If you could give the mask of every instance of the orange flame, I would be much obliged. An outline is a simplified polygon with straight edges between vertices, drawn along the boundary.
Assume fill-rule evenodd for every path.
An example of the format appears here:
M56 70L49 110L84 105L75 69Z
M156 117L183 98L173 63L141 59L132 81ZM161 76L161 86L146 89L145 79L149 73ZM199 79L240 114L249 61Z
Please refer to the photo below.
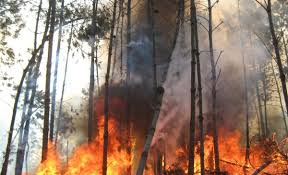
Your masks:
M58 155L52 142L51 143L49 140L48 145L47 159L41 163L37 169L37 171L36 175L60 175L61 173L61 166L60 159Z
M48 157L46 161L41 164L38 169L36 175L61 175L59 174L68 175L98 175L102 174L103 145L103 135L104 131L103 127L104 123L104 117L102 116L98 126L99 131L98 135L92 143L88 144L84 144L80 146L75 150L73 155L69 159L67 167L63 168L64 172L60 173L61 171L61 167L60 160L56 152L51 143L49 143ZM109 121L109 129L108 127L109 137L107 171L107 175L118 175L122 174L131 166L131 162L132 158L130 158L127 152L123 147L119 140L120 140L120 133L117 129L117 123L112 117Z

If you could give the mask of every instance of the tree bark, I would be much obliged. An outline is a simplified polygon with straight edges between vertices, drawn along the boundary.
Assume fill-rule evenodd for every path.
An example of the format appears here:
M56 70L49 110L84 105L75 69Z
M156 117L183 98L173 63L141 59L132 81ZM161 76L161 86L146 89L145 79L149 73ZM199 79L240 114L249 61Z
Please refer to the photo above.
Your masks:
M24 70L19 84L17 90L13 107L13 109L10 126L8 135L8 139L6 148L5 153L4 160L1 171L1 175L6 175L7 173L8 166L11 148L10 148L12 143L12 139L14 128L15 121L16 117L18 104L24 81L27 73L30 67L35 64L35 59L36 61L37 54L39 51L41 49L48 38L49 37L43 37L42 41L39 47L34 51L33 52L31 58L28 63Z
M259 89L258 80L255 81L256 85L255 84L256 88L256 93L258 105L259 110L260 122L261 133L262 137L266 137L265 128L264 119L262 107L260 94ZM255 68L258 73L256 66Z
M195 26L197 25L197 21L195 21L196 17L195 18L196 12L196 7L195 2L196 1L192 0L190 2L190 8L191 36L191 105L190 107L191 111L190 115L191 115L190 123L190 127L189 146L189 156L188 161L189 159L188 166L188 175L190 175L194 174L194 161L195 157L194 153L195 147L195 112L196 94L195 75L196 62L196 58L195 35Z
M92 35L89 37L92 37L91 49L90 74L89 94L89 99L88 118L88 143L91 143L94 138L95 127L94 110L94 83L95 85L94 70L95 52L95 46L96 24L96 20L98 4L98 0L93 0L93 6L92 25L92 32L91 30Z
M271 0L267 0L267 7L266 12L267 12L269 24L271 36L272 36L272 40L274 48L276 58L276 62L278 67L280 79L281 80L282 88L285 104L286 110L288 110L288 96L287 92L286 79L285 74L284 72L282 63L280 54L279 45L278 39L277 39L274 27L272 14L271 5Z
M57 120L56 130L55 135L55 146L57 146L59 130L61 128L59 128L61 121L62 116L63 118L62 114L63 116L62 112L63 108L63 101L65 90L66 80L68 67L69 57L71 46L72 39L73 33L73 24L72 22L70 34L68 42L68 50L67 52L65 65L64 72L64 79L62 85L62 89L60 101L59 108L59 112Z
M108 61L106 74L105 79L105 91L104 110L104 133L103 137L104 141L103 146L103 159L102 170L102 174L105 175L107 174L107 163L108 145L108 141L109 135L108 131L109 111L109 82L111 65L111 61L113 45L114 38L113 40L116 17L116 14L117 0L114 0L113 11L112 19L111 24L111 28L109 41L108 56Z
M155 96L155 100L154 109L151 126L148 133L145 143L143 152L142 152L139 164L137 170L136 175L143 175L144 170L146 163L148 155L152 141L155 131L156 127L160 112L162 101L163 96L164 92L164 88L163 87L159 87L156 89Z
M201 72L200 55L199 48L198 29L197 20L196 15L196 11L195 10L193 17L196 18L196 19L193 20L197 22L196 23L194 26L195 30L195 42L196 50L195 50L197 66L197 71L198 89L198 106L199 114L198 118L199 124L199 131L200 149L200 165L201 175L204 175L205 173L205 163L204 146L204 142L205 138L204 133L203 119L204 120L203 115L203 111L202 92L202 83Z
M271 67L274 80L276 85L277 91L279 97L279 101L280 105L283 118L284 125L285 127L286 135L288 135L288 129L286 119L286 115L283 105L281 94L280 89L276 76L274 69L273 62L273 60L271 60Z
M240 31L240 38L241 54L242 60L244 84L245 101L245 105L246 121L245 120L246 127L245 125L246 133L246 147L245 162L246 166L248 164L250 152L250 145L249 128L249 100L248 93L247 76L246 65L244 51L243 45L242 32L242 25L240 19L240 0L238 0L238 19ZM244 174L246 174L247 173L245 167L244 170Z
M263 73L262 82L263 88L264 104L264 120L265 126L264 124L265 128L265 135L267 136L269 135L268 124L267 108L267 89L266 76L265 65L263 65L262 69Z
M214 54L213 43L213 31L212 24L213 26L212 11L211 0L208 0L209 25L209 42L210 58L212 73L212 123L213 135L214 155L215 166L216 174L219 175L220 173L220 163L219 156L218 139L217 122L217 118L216 99L216 88L217 84L216 69Z
M29 110L30 108L29 101L30 91L35 88L34 83L32 83L36 81L34 76L36 72L35 71L33 76L33 68L32 66L29 70L28 77L26 84L26 90L24 100L24 105L22 114L21 125L19 129L19 133L18 146L16 155L15 174L16 175L21 175L23 166L25 151L25 149L27 142L24 141L26 140L23 140L24 128L24 123L25 125L25 129L27 124L25 124L26 120L28 120L29 116L27 115L26 117L26 114L27 106ZM37 40L39 21L40 17L40 13L42 9L42 0L40 0L39 7L38 5L38 10L37 14L36 23L34 35L34 52L37 48ZM40 59L39 57L35 70L36 69L37 69ZM47 34L47 32L43 32L45 33L46 36ZM32 93L31 97L33 95Z
M49 0L49 4L51 7L51 18L49 34L48 56L47 60L46 71L46 78L45 91L44 110L44 125L43 130L42 149L42 162L46 160L47 158L48 144L49 124L50 104L50 91L51 71L52 54L53 50L53 41L55 22L56 4L56 0Z
M56 102L57 84L58 75L59 59L60 52L61 46L62 32L62 28L64 19L63 15L64 11L64 1L66 0L61 0L60 18L59 25L58 38L56 54L54 69L54 75L53 73L54 78L53 83L52 97L51 110L50 130L50 136L49 134L50 140L52 140L53 142L54 136L54 122L55 118Z
M126 104L125 109L125 117L126 123L125 121L126 127L126 139L125 141L127 146L126 150L128 157L130 163L132 158L131 153L131 146L130 137L131 135L130 130L131 132L130 123L130 106L131 108L130 99L130 62L131 52L131 48L129 45L131 41L131 0L127 0L127 20L126 42L127 48L126 46L127 53L126 68L127 68L126 72L125 89L125 100ZM127 175L131 175L131 164L127 169Z

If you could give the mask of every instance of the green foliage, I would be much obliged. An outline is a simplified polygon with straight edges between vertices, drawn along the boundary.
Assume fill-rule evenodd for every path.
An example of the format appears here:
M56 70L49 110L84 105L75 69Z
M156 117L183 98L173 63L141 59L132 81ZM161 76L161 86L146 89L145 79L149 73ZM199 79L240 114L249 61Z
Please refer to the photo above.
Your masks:
M0 61L2 64L6 64L10 65L14 63L15 59L15 55L13 49L8 46L7 43L7 38L12 37L12 38L16 38L18 37L21 30L25 25L22 19L21 14L21 9L25 4L26 3L22 0L7 0L2 2L0 9Z

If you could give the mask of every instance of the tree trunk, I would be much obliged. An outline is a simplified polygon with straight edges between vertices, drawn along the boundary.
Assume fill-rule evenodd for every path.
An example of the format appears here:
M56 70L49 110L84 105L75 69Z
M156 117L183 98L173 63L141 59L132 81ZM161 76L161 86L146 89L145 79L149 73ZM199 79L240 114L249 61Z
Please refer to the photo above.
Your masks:
M109 135L108 130L109 112L109 81L110 75L111 61L113 45L114 38L113 40L116 17L116 14L117 0L114 0L113 11L112 19L111 24L111 28L109 41L108 58L107 70L105 78L105 92L104 111L104 133L103 137L104 141L103 146L103 159L102 170L102 174L105 175L107 174L107 163L108 145L108 139Z
M196 23L194 26L195 30L195 39L196 53L197 71L198 89L198 104L199 114L198 118L199 122L199 130L200 148L200 165L201 175L204 175L205 173L205 163L204 146L204 142L205 138L204 133L203 119L204 120L203 116L203 112L202 93L202 85L201 70L200 57L199 46L198 31L197 18L193 20L197 22ZM193 16L194 18L197 16L195 11Z
M98 0L93 0L93 8L92 25L92 29L91 34L92 32L91 38L92 36L91 52L90 71L90 75L89 94L89 99L88 118L88 143L91 143L94 138L95 127L94 110L94 87L95 81L94 76L94 72L95 46L96 24L96 20L98 4Z
M54 136L54 122L55 118L56 102L57 84L58 72L59 62L59 58L61 46L62 32L62 28L64 19L63 15L64 11L64 1L66 0L61 0L61 5L59 26L58 37L57 47L56 54L54 69L54 75L52 95L51 112L50 129L50 140L52 140L53 142Z
M72 22L70 34L68 42L68 49L66 57L65 67L64 74L64 79L62 85L62 89L60 101L59 108L59 113L58 115L55 136L55 146L57 146L59 130L60 128L58 127L62 125L59 124L61 123L61 119L63 114L62 115L63 104L63 100L65 91L66 79L68 67L69 56L70 52L72 39L73 33L73 24Z
M213 35L212 37L213 31L212 25L213 21L212 16L212 11L211 0L208 0L209 25L209 43L210 57L212 73L212 120L213 138L214 152L215 160L214 158L215 163L215 167L216 173L218 175L220 174L220 163L219 156L218 139L217 122L217 118L216 99L216 87L217 83L216 72L216 68L214 55L213 42Z
M198 54L194 52L197 52L195 44L195 35L196 31L195 30L195 26L197 25L197 21L195 21L196 17L196 7L195 2L196 1L192 0L190 2L190 12L191 32L191 105L190 107L191 111L190 115L191 115L190 123L190 127L189 146L189 156L188 161L189 159L188 166L188 175L190 175L194 174L194 161L195 157L194 153L195 147L195 118L196 112L195 108L196 94L195 75L196 61L196 54Z
M128 0L127 3L127 25L126 38L126 42L127 48L126 46L127 54L126 66L127 68L126 72L125 89L126 93L125 100L126 104L125 108L126 132L126 139L125 141L127 146L126 150L128 157L129 160L128 160L130 163L132 158L131 153L131 149L130 135L131 137L130 130L131 132L130 123L130 83L130 65L131 49L129 45L131 41L131 0ZM127 169L127 175L131 175L131 164Z
M285 127L286 135L288 135L288 129L286 119L286 115L283 105L281 94L280 89L276 76L274 69L273 62L273 60L271 60L271 66L272 72L274 79L276 85L277 91L279 98L280 105L283 118L284 125Z
M30 91L32 87L31 83L32 79L33 68L32 66L29 68L28 75L26 82L26 86L24 98L24 102L23 106L21 119L19 131L18 144L17 152L16 157L15 171L15 175L21 175L22 171L23 161L25 159L19 159L19 156L23 155L23 158L25 152L23 149L23 144L22 142L24 130L24 125L26 121L26 113L29 101L29 97Z
M265 129L264 127L265 131L265 135L267 136L269 135L268 124L267 108L267 88L266 77L265 66L264 64L262 69L263 73L262 82L263 88L264 104L264 117Z
M262 107L260 94L259 89L258 80L254 83L256 83L256 93L258 105L259 110L260 122L260 126L261 126L260 128L262 137L266 137L265 131L265 127L263 113ZM258 72L256 67L255 66L255 70Z
M24 126L25 123L29 116L26 116L26 111L27 107L30 108L30 106L28 106L29 102L29 96L31 89L32 89L36 88L33 83L35 80L33 74L33 69L32 66L29 70L28 77L28 79L26 83L26 90L24 100L24 104L21 122L21 125L19 131L19 135L17 152L16 157L15 171L15 175L21 175L23 166L25 151L26 142L23 142ZM39 23L40 13L42 9L42 0L40 0L39 7L38 5L38 10L34 35L34 52L37 48L37 41L38 29ZM38 64L37 62L37 65L35 69L37 69ZM38 62L39 62L40 58L39 58ZM47 36L47 31L46 34Z
M284 72L282 63L280 54L279 45L278 39L277 39L274 27L272 16L271 4L271 0L267 0L267 7L266 12L267 10L268 19L269 23L270 31L272 38L274 49L276 57L276 62L278 67L280 79L281 80L282 88L285 104L286 110L288 110L288 98L286 82L285 74Z
M42 162L46 160L47 158L48 144L49 124L50 103L50 91L51 71L51 63L52 59L53 43L54 30L55 22L56 4L56 0L50 0L49 3L49 4L51 7L51 18L49 36L48 55L46 69L46 81L45 88L44 113L44 124L43 131L42 150Z
M286 58L286 63L288 67L288 56L287 45L284 34L283 32L283 39L284 51Z
M162 103L162 100L164 92L164 88L160 86L158 88L157 85L157 73L156 52L155 36L154 19L154 0L148 0L148 18L149 16L148 22L150 19L150 28L152 32L152 46L153 74L153 80L154 100L154 104L152 121L145 143L143 151L140 158L139 164L137 170L136 175L141 175L143 174L147 159L154 134L159 116Z
M246 166L248 164L250 152L250 145L249 128L249 100L248 93L247 76L246 65L244 51L243 45L242 32L242 25L240 19L240 0L238 0L238 19L240 31L240 38L241 54L242 60L244 83L245 102L245 104L246 122L245 120L246 127L245 125L246 133L246 147L245 162ZM245 167L244 170L244 174L246 174L247 173Z
M147 159L151 144L155 131L160 112L162 101L163 96L164 92L164 88L162 87L158 87L156 90L155 95L155 99L154 110L152 119L152 123L147 136L145 143L143 152L142 152L136 175L143 175L143 174Z
M118 42L118 38L119 28L121 12L121 2L119 1L118 13L116 19L118 20L116 20L117 22L115 26L116 30L115 34L114 38L115 36L115 42L114 51L113 60L112 67L111 78L110 82L113 83L113 79L115 78L114 75L116 67L117 55Z
M28 71L30 67L34 65L36 60L37 54L39 51L41 49L48 38L49 37L43 37L42 41L39 47L34 51L33 52L31 58L28 63L24 70L19 84L17 90L14 103L13 109L10 126L9 131L7 144L5 153L4 160L1 171L1 175L6 175L7 173L7 171L9 160L11 148L12 139L14 128L15 121L16 117L17 109L20 96L25 78Z
M125 14L123 9L124 1L125 0L122 0L120 1L121 5L121 9L120 7L121 15L121 21L120 36L120 73L122 79L123 71L123 34L124 18L124 14Z

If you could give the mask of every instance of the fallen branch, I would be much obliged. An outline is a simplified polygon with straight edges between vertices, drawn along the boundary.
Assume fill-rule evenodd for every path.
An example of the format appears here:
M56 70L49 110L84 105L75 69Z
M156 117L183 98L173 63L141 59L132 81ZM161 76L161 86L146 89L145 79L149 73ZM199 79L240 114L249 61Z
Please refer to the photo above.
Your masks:
M238 163L232 162L225 160L221 159L220 161L225 163L237 166L248 169L250 168L252 168L247 165L242 165Z
M258 174L267 167L274 161L271 160L266 162L255 171L254 172L252 175L257 175Z

